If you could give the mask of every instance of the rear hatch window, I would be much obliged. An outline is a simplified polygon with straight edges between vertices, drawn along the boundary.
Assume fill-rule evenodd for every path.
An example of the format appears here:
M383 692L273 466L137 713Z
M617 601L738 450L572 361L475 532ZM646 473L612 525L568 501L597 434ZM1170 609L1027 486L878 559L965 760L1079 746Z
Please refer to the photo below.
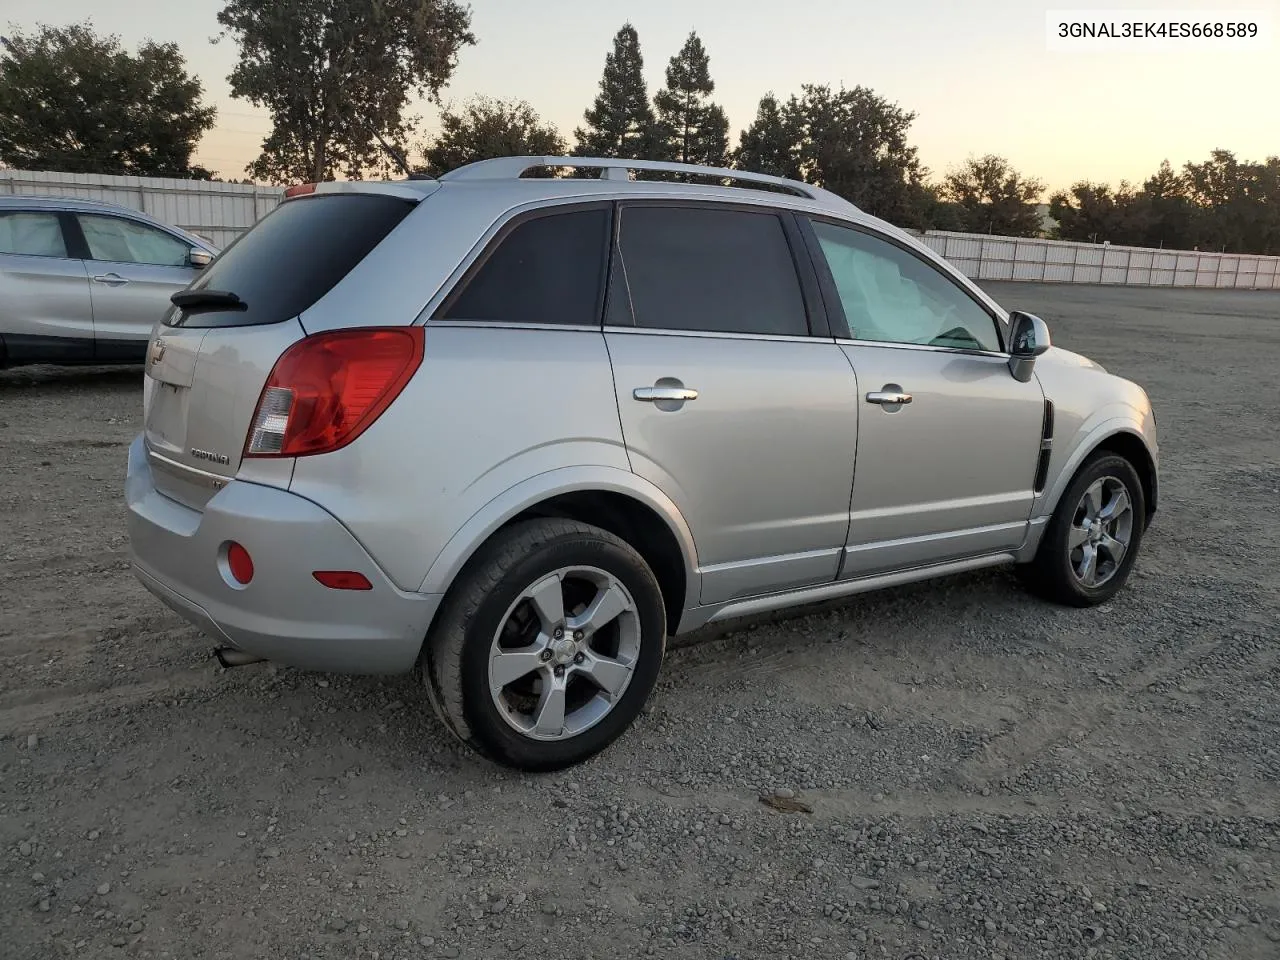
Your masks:
M356 193L306 196L285 201L232 244L182 293L183 307L173 307L165 314L165 326L191 328L241 327L278 323L297 317L331 290L413 210L415 202L387 195Z

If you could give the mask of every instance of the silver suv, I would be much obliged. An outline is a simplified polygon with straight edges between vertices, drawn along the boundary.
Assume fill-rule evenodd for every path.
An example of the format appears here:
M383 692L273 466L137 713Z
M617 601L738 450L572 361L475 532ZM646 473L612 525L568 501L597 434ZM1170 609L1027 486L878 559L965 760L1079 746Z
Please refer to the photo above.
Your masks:
M130 208L81 199L16 196L0 198L0 365L32 363L142 363L150 334L169 306L169 295L188 286L218 251L207 241Z
M1158 497L1154 412L1143 389L1051 344L1041 319L1005 310L921 243L831 194L802 183L711 168L584 158L504 158L466 166L436 180L306 184L225 251L175 302L152 338L145 380L145 431L130 447L126 490L134 569L149 590L224 646L224 664L264 658L315 670L367 673L419 671L435 709L453 733L496 761L527 769L560 769L602 750L631 724L654 687L668 636L727 619L1005 563L1019 563L1037 593L1080 607L1107 601L1127 579ZM573 167L599 176L547 177L549 169Z

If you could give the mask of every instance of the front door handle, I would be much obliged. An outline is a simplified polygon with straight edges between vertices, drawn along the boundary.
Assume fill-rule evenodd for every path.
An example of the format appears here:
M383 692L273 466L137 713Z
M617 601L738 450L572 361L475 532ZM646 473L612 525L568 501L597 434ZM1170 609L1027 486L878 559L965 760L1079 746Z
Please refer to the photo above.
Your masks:
M698 390L685 387L662 386L634 388L633 399L646 402L669 401L682 402L698 399Z
M898 390L884 390L867 393L866 402L883 405L893 405L908 404L912 402L912 395Z
M124 285L130 282L128 279L124 278L113 272L103 275L98 275L93 277L94 282L105 284L111 286L119 286Z

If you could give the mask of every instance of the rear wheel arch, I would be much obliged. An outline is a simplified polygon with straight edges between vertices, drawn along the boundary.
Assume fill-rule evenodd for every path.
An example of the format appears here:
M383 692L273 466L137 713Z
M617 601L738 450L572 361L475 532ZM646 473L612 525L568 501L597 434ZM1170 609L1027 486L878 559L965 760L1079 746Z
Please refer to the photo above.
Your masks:
M623 540L639 553L653 572L662 590L669 632L676 630L685 608L688 583L685 559L677 538L661 515L651 507L632 497L612 491L584 490L553 496L530 507L510 519L503 527L534 518L557 518L574 520L601 528Z
M559 469L527 479L495 498L460 527L433 562L418 591L448 595L471 560L503 529L523 520L546 517L569 519L595 526L619 537L635 549L652 569L662 591L670 631L675 631L686 608L696 604L698 590L696 549L691 532L678 507L660 490L629 472L611 467Z

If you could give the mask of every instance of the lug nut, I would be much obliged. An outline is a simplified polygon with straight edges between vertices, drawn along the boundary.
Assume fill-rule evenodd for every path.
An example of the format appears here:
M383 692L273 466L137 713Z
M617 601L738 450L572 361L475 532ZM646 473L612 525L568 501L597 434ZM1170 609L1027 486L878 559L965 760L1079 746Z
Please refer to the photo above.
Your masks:
M551 660L553 655L551 650L545 648L540 654L540 659L545 662Z
M575 655L574 660L574 664L582 664L585 660L585 655L580 652Z
M560 639L564 636L564 631L562 627L556 627L553 631L553 637L556 639Z
M554 669L554 673L556 677L563 677L565 670L564 666L558 664Z
M584 635L583 631L579 630L575 630L573 634L573 641L580 641L583 639Z

